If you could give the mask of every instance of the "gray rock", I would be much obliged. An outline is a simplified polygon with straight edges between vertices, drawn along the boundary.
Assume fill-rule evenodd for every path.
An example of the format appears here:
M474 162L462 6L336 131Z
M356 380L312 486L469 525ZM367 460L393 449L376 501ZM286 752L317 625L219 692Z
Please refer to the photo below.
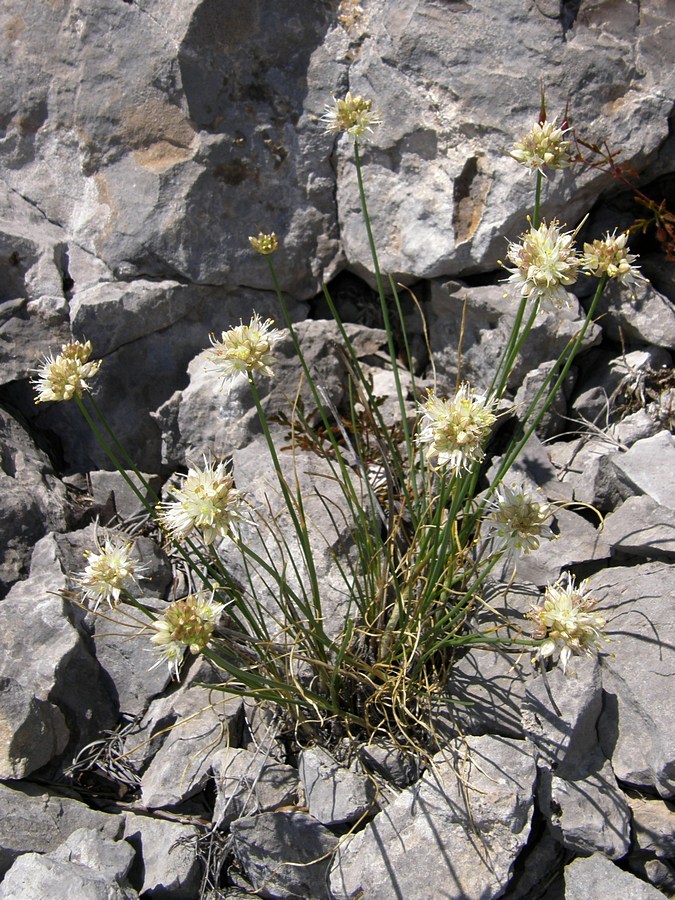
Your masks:
M613 896L620 897L624 900L660 900L664 895L653 887L640 880L633 875L620 869L599 852L589 857L576 859L565 868L565 900L588 900L592 897Z
M507 884L513 863L527 839L532 808L532 792L536 770L527 743L485 735L456 741L433 758L430 769L418 784L404 791L362 831L339 847L331 872L331 894L340 900L356 897L360 891L373 900L393 897L435 896L441 884L447 897L463 900L500 896Z
M438 377L450 387L454 386L458 371L460 339L461 335L461 378L477 388L486 388L490 385L514 322L518 303L504 298L504 287L499 285L474 288L465 287L458 282L432 281L430 302L425 312L427 317L432 351ZM521 352L515 362L508 386L515 391L523 382L527 374L542 364L556 359L581 326L578 310L563 310L559 316L543 315L536 320ZM581 346L588 348L600 339L601 333L597 326L591 325Z
M118 472L104 471L100 470L87 473L94 503L107 511L107 517L101 518L102 524L108 524L113 517L116 521L126 521L133 518L147 515L147 507L141 500L122 475ZM159 476L142 473L144 480L151 490L147 489L133 472L127 470L126 475L136 486L148 503L154 505L161 489L161 480Z
M57 849L78 828L96 829L106 839L118 839L124 826L122 817L93 810L77 800L57 795L29 782L20 782L11 787L0 784L0 802L3 812L0 822L0 874L4 873L18 856L29 852L48 853Z
M262 316L279 317L278 302L271 294L242 289L227 291L208 286L139 280L129 284L122 282L109 283L84 291L84 297L78 297L76 334L83 334L94 343L93 357L103 357L103 364L92 385L96 402L103 411L118 440L142 471L159 472L162 437L160 423L149 413L163 406L177 389L186 386L186 368L196 354L209 346L209 333L222 331L244 319L249 321L253 308ZM34 407L32 396L18 395L15 401L27 418L39 428L58 434L66 464L71 470L112 469L112 464L93 436L75 405L68 403L42 404L39 409ZM289 304L291 314L297 317L299 306L291 297ZM128 339L123 338L127 321L129 330Z
M124 838L136 851L135 863L129 872L129 879L143 897L158 899L170 897L179 900L192 900L199 892L201 876L200 865L196 855L196 839L200 833L194 825L127 813L125 817Z
M56 477L46 454L36 446L21 424L4 409L0 409L0 493L2 497L3 515L0 521L0 597L4 595L14 582L28 574L30 558L35 542L50 530L65 528L65 488Z
M5 9L11 52L3 77L2 106L11 111L2 174L6 182L67 233L67 240L96 254L120 276L151 275L215 284L267 284L267 266L250 249L246 237L262 228L288 236L280 272L285 288L311 295L317 288L317 276L305 263L316 256L316 272L329 266L337 252L329 143L306 112L319 110L337 81L338 67L326 54L319 66L312 55L322 41L329 22L329 10L305 0L260 18L255 9L245 6L213 12L208 4L195 0L170 13L166 3L126 8L107 0L95 19L54 8L44 17L14 1ZM59 86L58 97L48 102L47 68ZM61 34L60 45L47 52L50 35ZM90 85L85 98L76 90L81 82ZM211 227L214 220L230 223L223 230ZM70 64L76 60L77 78Z
M82 827L72 832L61 845L49 854L52 860L71 863L91 869L108 882L123 882L129 871L135 856L134 848L124 840L116 841L106 838L98 829Z
M611 641L608 647L613 653L602 658L603 712L598 724L598 732L605 755L610 758L617 778L632 785L648 787L668 799L675 791L675 774L673 722L669 712L671 701L669 678L675 670L675 637L673 633L672 598L675 589L672 566L658 561L627 568L618 567L602 571L590 579L592 591L599 601L598 610L609 620L605 630Z
M260 813L256 816L241 818L232 823L233 850L236 858L254 889L270 897L289 898L312 898L327 900L330 896L327 881L331 855L339 840L312 816L299 810Z
M6 676L0 676L0 777L8 779L20 779L40 768L65 749L70 736L63 714L55 705L35 697L27 687Z
M112 726L116 716L115 702L102 677L100 667L85 637L73 623L74 615L70 602L59 595L68 585L59 560L59 551L54 536L49 534L36 544L31 563L31 577L16 584L0 605L0 641L3 651L0 655L0 676L13 677L37 698L57 705L64 715L72 737L70 749L74 753L85 744L99 737L101 731Z
M359 757L366 768L380 776L397 788L403 788L408 786L419 777L421 765L417 757L404 751L392 744L387 744L383 742L373 742L359 747Z
M673 815L675 811L674 803L643 795L637 792L630 792L627 797L627 801L630 807L632 815L633 836L635 848L660 858L671 859L675 858L675 832Z
M214 760L213 769L216 797L213 820L219 827L224 827L236 818L274 810L297 802L300 785L297 769L269 758L262 752L248 749L230 747Z
M584 774L585 768L597 745L597 733L596 729L602 706L602 689L599 663L595 657L576 657L569 665L566 675L558 666L545 675L552 695L561 715L553 708L542 674L529 681L522 704L522 718L524 730L528 738L536 747L541 760L556 771L558 777L575 779Z
M123 886L99 874L93 869L77 863L58 859L51 855L42 856L36 853L27 853L17 860L7 874L0 887L0 899L5 900L43 900L47 897L57 900L71 900L76 897L80 900L133 900L140 896L133 889Z
M601 318L603 330L609 338L617 343L627 342L633 344L653 344L675 351L675 312L670 300L649 283L640 283L635 286L635 298L627 302L626 291L617 284L611 282L598 303L597 311Z
M540 548L522 556L514 552L507 552L492 571L496 577L506 582L516 577L518 581L532 583L542 587L559 579L562 571L572 565L593 560L599 561L610 557L610 546L605 535L580 515L569 509L561 507L556 509L551 524L552 529L556 535L555 539L542 541Z
M504 235L513 238L524 226L522 207L532 194L531 174L504 157L512 141L531 128L539 102L524 85L536 77L543 55L556 77L546 82L548 115L562 114L568 96L575 96L574 121L585 135L610 135L625 150L627 163L641 166L666 138L665 120L671 107L661 92L662 78L671 79L658 56L666 51L665 11L659 7L647 23L632 8L620 17L601 4L566 20L557 6L530 14L515 2L443 5L386 0L368 8L368 19L348 74L351 90L373 96L386 117L365 157L365 178L377 244L383 248L381 259L385 271L430 277L494 268L505 252ZM338 203L342 238L349 261L370 270L368 246L360 218L350 144L346 140L339 144ZM577 179L569 172L558 174L544 196L544 215L553 216L564 210L568 222L577 221L581 203L591 204L605 183L605 177L587 169ZM506 76L496 49L508 33L509 56L520 61L519 74ZM649 100L634 88L635 64L648 66ZM613 84L622 99L611 109L609 84ZM644 145L636 133L643 127L653 132ZM609 82L598 79L598 57Z
M315 818L327 826L343 824L361 820L370 812L374 811L376 791L373 779L363 774L341 765L323 748L316 746L302 751L299 763L299 771L309 812Z
M675 438L668 431L662 431L651 437L638 441L624 454L620 454L612 458L612 462L618 473L620 478L626 486L626 496L636 493L647 494L658 503L675 510L675 486L671 477L675 464Z
M604 519L603 537L611 546L613 551L632 557L652 559L671 560L675 555L675 509L660 505L647 494L636 497L630 497L616 510Z
M631 845L631 813L629 805L617 784L610 762L605 759L601 751L597 750L591 753L576 777L560 777L546 769L542 774L540 788L539 805L551 824L553 833L567 849L581 855L589 855L597 851L614 860L625 857Z
M172 721L163 743L142 776L141 793L143 805L152 808L171 807L201 791L210 779L216 756L224 751L221 745L236 745L241 725L242 700L219 691L210 692L198 687L193 687L172 697L170 707ZM169 709L165 709L164 716L169 715Z
M471 647L452 667L448 687L449 701L446 707L439 706L436 711L435 726L444 737L462 734L484 735L488 734L520 739L524 736L521 715L521 703L533 675L529 654L520 647L517 653ZM482 594L483 603L476 608L470 624L477 630L490 631L508 638L516 638L531 632L532 624L525 618L529 609L540 601L541 595L535 585L519 583L505 585L491 581Z

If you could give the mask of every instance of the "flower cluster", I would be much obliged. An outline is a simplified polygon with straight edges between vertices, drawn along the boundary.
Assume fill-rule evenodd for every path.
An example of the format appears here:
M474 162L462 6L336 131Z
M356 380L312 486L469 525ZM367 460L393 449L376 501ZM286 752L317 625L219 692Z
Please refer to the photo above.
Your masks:
M598 602L590 594L588 583L584 581L577 586L572 575L546 587L543 605L532 607L528 615L535 623L534 637L543 640L535 655L535 660L550 657L559 652L561 665L564 673L571 656L582 653L593 655L604 640L603 629L606 623L604 618L592 611Z
M159 662L166 661L171 672L179 679L179 668L186 649L196 655L202 652L210 642L216 624L224 608L223 604L215 603L211 597L200 591L171 604L160 619L152 623L152 627L156 630L156 634L152 636L151 641L161 655Z
M62 346L61 352L54 359L54 355L45 356L43 362L35 371L36 378L32 382L37 395L35 403L68 400L76 396L81 397L83 392L89 390L87 379L94 377L100 368L101 360L89 361L92 351L92 345L90 341L83 343L75 341Z
M158 520L174 539L185 538L195 531L200 531L206 544L210 544L219 536L224 537L234 529L241 517L242 493L235 489L233 478L224 462L209 462L205 457L203 469L192 465L180 488L173 490L174 499L158 505Z
M84 556L88 561L86 568L77 576L76 580L83 592L84 599L93 601L94 611L104 600L111 608L118 604L123 593L127 593L148 568L132 556L132 542L121 542L106 538L102 545L98 545L98 553L87 551Z
M436 457L438 467L448 467L455 472L470 468L473 463L484 458L483 445L496 419L493 410L494 404L484 396L472 392L470 386L464 382L453 399L440 399L432 392L422 407L423 414L417 440L420 445L426 448L429 459Z
M353 95L349 91L343 99L335 99L333 106L326 106L326 111L321 119L327 131L340 133L344 132L350 135L355 141L366 136L373 131L373 127L381 124L381 118L373 109L372 101L358 95Z
M645 280L638 267L634 266L633 262L637 259L636 255L629 253L626 245L628 235L625 231L617 237L616 230L611 234L607 233L603 240L595 240L591 243L584 243L584 250L582 258L582 265L587 272L596 277L601 277L606 274L610 278L615 279L623 285L631 285Z
M249 242L255 251L263 255L269 255L275 252L279 246L279 241L275 232L265 233L261 231L256 238L255 236L249 236Z
M538 171L545 175L544 169L560 169L568 167L571 163L573 158L570 151L571 142L564 137L570 131L557 125L554 121L545 121L536 124L520 141L515 142L514 148L509 154L522 165L532 171Z
M501 485L496 494L496 498L491 504L488 522L488 529L496 547L506 550L514 549L523 554L539 549L542 539L551 539L555 535L546 523L552 516L554 506L539 500L522 487Z
M271 349L283 336L281 331L272 327L274 323L271 319L264 320L254 313L249 324L241 324L223 332L219 341L214 335L210 336L212 348L206 356L225 382L232 382L255 371L259 372L268 377L274 375L271 366L275 360Z
M567 305L568 300L566 288L577 280L580 259L574 247L574 233L561 231L557 220L549 224L543 223L537 228L531 227L529 231L522 235L520 243L510 243L507 256L513 267L506 266L507 271L511 272L508 282L515 284L519 287L521 297L541 301L542 305L557 308Z

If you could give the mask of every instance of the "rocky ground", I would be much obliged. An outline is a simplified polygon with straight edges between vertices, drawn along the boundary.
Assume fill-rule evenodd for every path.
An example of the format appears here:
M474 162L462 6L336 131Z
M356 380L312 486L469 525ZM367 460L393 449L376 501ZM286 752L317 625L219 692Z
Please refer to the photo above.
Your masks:
M674 672L675 332L673 265L653 229L634 241L646 277L633 298L612 288L560 397L517 463L518 476L558 502L555 542L495 574L479 624L507 621L516 630L544 585L566 570L591 580L611 641L597 659L575 657L566 676L554 668L546 685L523 657L471 651L458 661L436 724L444 746L428 766L385 745L293 747L273 711L206 688L218 675L200 658L174 683L122 611L96 617L63 596L103 528L123 523L136 533L149 574L143 593L164 604L175 572L124 481L112 471L73 407L34 405L29 377L41 355L73 337L90 339L103 363L94 394L156 490L187 460L206 451L232 457L237 481L260 500L270 493L269 463L246 389L223 393L203 365L208 336L252 314L279 316L264 260L249 251L247 235L274 229L282 239L278 268L307 357L335 405L343 400L345 373L319 289L328 280L378 394L390 398L392 386L358 201L351 143L326 135L317 120L334 91L372 95L385 121L364 152L364 171L383 268L411 287L424 309L439 385L452 386L458 370L477 387L488 383L514 316L498 261L524 228L534 180L505 153L537 117L542 78L551 114L565 111L588 141L608 140L648 196L659 202L673 190L673 15L664 2L449 2L445 0L363 0L361 6L304 0L218 4L203 0L103 0L90 4L7 0L0 15L6 50L0 61L0 373L0 646L0 898L264 897L343 898L645 898L675 895L673 805L675 770L670 677ZM641 214L627 185L589 167L555 174L545 186L544 213L575 226L588 214L581 238L628 226ZM510 390L516 405L533 397L553 359L578 327L591 289L580 281L565 316L541 316L515 367ZM266 386L264 405L273 414L295 393L299 370L289 341L280 345L277 378ZM413 360L423 384L429 365L419 320L410 304ZM298 462L302 477L311 480L318 459L308 451ZM316 532L331 530L316 506Z

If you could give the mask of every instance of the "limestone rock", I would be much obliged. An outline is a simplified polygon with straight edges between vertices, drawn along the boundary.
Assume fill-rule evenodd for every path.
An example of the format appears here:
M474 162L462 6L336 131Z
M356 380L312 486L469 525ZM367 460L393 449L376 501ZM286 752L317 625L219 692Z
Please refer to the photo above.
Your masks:
M0 521L0 596L4 595L14 582L27 575L31 553L35 542L50 530L65 528L65 492L63 484L57 479L46 453L39 449L17 419L4 409L0 409L0 492L3 504L3 515Z
M269 758L263 753L245 748L230 747L216 758L213 765L216 796L213 820L220 827L224 827L234 820L241 817L274 810L297 802L299 790L299 777L297 769Z
M135 859L128 874L129 880L143 896L160 898L166 896L180 900L190 900L198 894L200 883L200 866L195 853L196 840L200 831L194 826L131 813L125 815L124 840L135 849Z
M27 687L7 676L1 676L0 681L0 777L8 779L23 778L47 763L65 749L70 736L63 714L55 705L34 697Z
M355 822L374 810L375 802L375 785L372 779L363 774L341 765L324 749L318 746L304 750L300 758L299 771L304 788L304 794L310 814L327 826Z
M500 896L508 881L513 862L527 840L532 806L532 790L535 778L535 763L525 743L486 735L453 742L448 749L436 755L428 772L416 785L405 790L361 832L339 847L331 872L331 888L334 898L353 898L361 891L372 900L384 900L397 893L401 896L433 896L441 883L447 897L464 900Z
M605 519L603 534L604 538L612 547L613 551L632 557L667 560L672 560L675 555L675 511L672 507L662 506L646 494L635 497L630 497L616 510Z
M93 810L77 800L57 795L29 782L17 782L11 787L0 784L0 799L4 815L0 819L0 874L4 873L18 856L29 852L46 853L55 850L78 828L92 828L108 839L117 839L122 832L123 822L121 817Z
M675 791L675 774L673 722L668 712L671 702L669 678L675 670L675 638L673 634L672 599L674 588L672 566L661 562L651 562L637 566L606 569L589 579L593 593L600 601L597 609L609 620L605 630L611 642L608 647L613 653L602 658L602 681L605 697L598 730L603 751L610 758L617 778L632 785L655 789L663 798L670 798Z
M587 900L591 897L608 896L616 896L626 900L662 900L664 894L627 872L621 870L600 853L596 853L589 857L576 859L565 868L565 900Z
M331 896L328 891L327 877L331 853L339 841L331 832L311 816L301 811L292 810L265 813L236 820L232 825L233 845L235 856L255 890L263 890L270 895L291 898L313 897L317 900L327 900Z

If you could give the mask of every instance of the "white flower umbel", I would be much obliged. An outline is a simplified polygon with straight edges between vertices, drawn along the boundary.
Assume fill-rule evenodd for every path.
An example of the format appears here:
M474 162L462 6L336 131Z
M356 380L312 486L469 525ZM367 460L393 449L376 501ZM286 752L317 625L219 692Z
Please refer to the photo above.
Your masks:
M544 169L560 169L568 167L572 163L571 142L564 137L570 129L561 128L555 121L545 121L536 124L521 140L516 142L510 156L526 168L532 171L538 171L545 175Z
M127 592L143 577L148 568L132 556L133 543L114 539L106 538L103 543L98 545L98 552L86 551L85 556L88 562L83 572L76 576L76 580L83 593L84 599L92 601L94 611L104 600L111 608L118 604L123 593Z
M628 232L622 232L617 237L616 228L612 234L607 233L603 240L595 240L591 243L584 243L581 265L586 272L595 277L601 277L606 274L609 278L617 280L621 284L631 287L641 281L647 281L638 268L632 264L638 257L628 251L627 244Z
M202 652L208 645L212 637L215 626L224 608L223 604L216 603L204 592L190 595L179 601L172 603L161 618L151 624L156 633L150 639L161 657L156 666L163 661L167 662L170 671L179 681L179 669L186 650L196 655Z
M61 353L55 357L51 354L44 357L42 364L35 371L32 382L36 395L35 403L69 400L76 396L81 397L84 392L89 390L87 380L95 376L101 366L101 360L91 361L92 345L90 341L84 342L75 341L62 346Z
M210 544L219 536L223 537L236 530L244 495L234 487L234 481L226 463L209 461L205 457L203 468L191 465L181 487L172 491L173 499L159 504L158 509L159 522L174 539L183 539L196 531L200 532L206 544Z
M273 347L283 336L282 332L274 328L272 319L264 320L254 313L249 324L241 324L223 332L219 340L213 335L209 336L212 347L209 351L207 357L213 368L223 379L225 383L231 383L253 372L258 372L269 377L274 374L271 367L274 362Z
M431 462L435 458L437 467L448 467L456 473L463 469L468 470L475 461L482 460L484 455L483 446L496 419L493 410L494 404L483 395L474 393L468 384L463 383L453 399L441 399L432 392L421 408L422 416L417 440Z
M497 490L495 499L490 503L490 511L486 521L488 532L496 548L507 550L517 550L522 554L526 554L539 548L542 540L552 539L555 535L546 523L553 515L553 505L541 501L522 487L503 485Z
M364 139L373 132L373 128L381 124L381 118L373 109L372 101L361 96L348 92L343 99L335 99L333 105L327 105L325 114L320 118L327 132L346 133L354 140Z
M506 259L514 265L505 267L511 274L507 281L517 286L521 296L533 301L539 299L543 307L558 309L568 304L568 295L565 288L576 282L580 263L580 258L574 246L575 233L561 231L557 220L549 224L543 223L536 229L532 227L522 235L520 243L510 243Z
M592 611L598 602L591 596L587 580L576 586L574 576L568 576L546 588L542 605L533 607L528 614L535 624L534 637L543 641L535 653L535 659L545 659L559 653L560 662L564 673L572 655L585 654L593 656L602 642L609 640L603 636L606 619Z

